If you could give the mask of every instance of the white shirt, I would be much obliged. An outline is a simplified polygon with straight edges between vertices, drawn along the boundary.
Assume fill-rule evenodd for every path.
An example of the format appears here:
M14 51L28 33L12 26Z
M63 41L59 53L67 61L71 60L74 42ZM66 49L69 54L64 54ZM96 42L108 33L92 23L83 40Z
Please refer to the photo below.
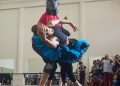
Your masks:
M103 72L105 72L112 73L112 69L113 65L110 61L111 60L103 60Z

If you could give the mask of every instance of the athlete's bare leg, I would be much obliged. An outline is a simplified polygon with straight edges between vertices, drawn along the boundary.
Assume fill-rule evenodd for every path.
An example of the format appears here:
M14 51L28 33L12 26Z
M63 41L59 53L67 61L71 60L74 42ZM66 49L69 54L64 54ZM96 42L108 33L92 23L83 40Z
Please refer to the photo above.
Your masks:
M40 80L40 85L38 86L45 86L48 79L49 75L48 73L44 73L42 77L42 80Z

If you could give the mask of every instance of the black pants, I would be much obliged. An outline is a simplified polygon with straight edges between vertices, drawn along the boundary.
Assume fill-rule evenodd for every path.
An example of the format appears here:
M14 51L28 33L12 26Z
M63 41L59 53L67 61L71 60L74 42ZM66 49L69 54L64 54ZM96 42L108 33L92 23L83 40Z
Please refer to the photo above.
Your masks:
M60 62L61 70L61 74L62 82L65 83L66 83L66 77L68 76L69 79L73 82L77 81L76 80L75 77L73 73L73 68L72 63L66 63L62 62L61 64Z
M85 71L80 71L80 79L79 79L81 84L84 86L85 78Z

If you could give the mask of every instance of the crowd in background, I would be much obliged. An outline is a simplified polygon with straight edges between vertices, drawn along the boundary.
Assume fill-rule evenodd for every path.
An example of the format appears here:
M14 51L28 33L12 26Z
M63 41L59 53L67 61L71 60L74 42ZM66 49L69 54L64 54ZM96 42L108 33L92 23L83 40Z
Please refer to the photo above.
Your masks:
M98 59L93 61L93 65L90 73L89 81L88 85L89 83L89 86L120 86L120 55L116 54L118 55L113 56L115 57L110 57L109 55L105 55L102 59Z
M12 78L12 74L10 73L0 73L0 86L3 85L10 85L11 83Z
M81 60L78 64L77 71L76 69L77 77L78 81L83 85L81 86L85 86L86 74L86 67Z
M78 64L78 66L75 74L76 76L76 77L82 85L83 86L120 86L120 55L116 54L118 55L116 55L112 57L108 56L110 55L106 55L101 59L99 59L93 60L93 67L92 65L91 72L89 74L89 78L86 78L86 76L87 70L86 72L87 67L86 67L81 60ZM39 83L40 78L42 74L38 73L26 73L24 74L25 80L25 84L28 85L38 85ZM14 74L6 74L2 73L4 74L0 74L0 84L1 82L4 86L5 85L11 84L12 76ZM60 73L56 73L53 84L57 84L57 86L60 82ZM69 86L71 86L70 84Z
M24 74L25 80L25 85L38 85L39 83L39 79L40 81L41 74L37 73L26 73Z

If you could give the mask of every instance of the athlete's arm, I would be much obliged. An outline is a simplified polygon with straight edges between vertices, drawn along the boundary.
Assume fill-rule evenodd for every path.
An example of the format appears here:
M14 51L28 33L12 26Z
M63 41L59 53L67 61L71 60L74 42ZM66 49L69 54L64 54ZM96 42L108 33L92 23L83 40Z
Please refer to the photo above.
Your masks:
M62 20L58 23L63 24L67 24L71 26L74 32L75 31L77 30L77 27L71 22L66 19Z

